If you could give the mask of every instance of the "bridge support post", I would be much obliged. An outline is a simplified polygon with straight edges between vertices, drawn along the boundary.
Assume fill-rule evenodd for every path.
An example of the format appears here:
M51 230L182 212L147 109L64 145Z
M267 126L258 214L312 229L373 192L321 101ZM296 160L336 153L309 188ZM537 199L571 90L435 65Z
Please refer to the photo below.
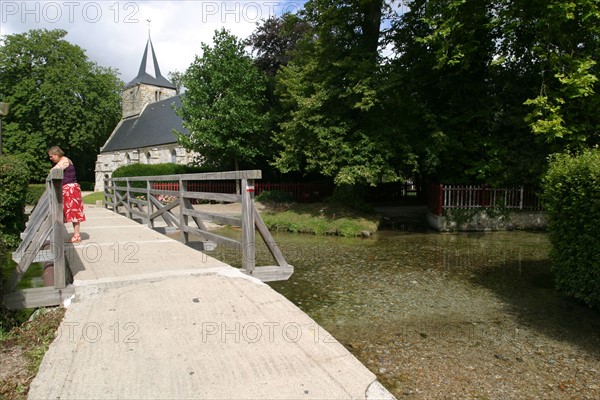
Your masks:
M66 285L65 257L64 250L65 237L63 235L64 228L63 217L62 171L54 174L53 169L49 176L52 179L47 179L46 188L50 198L50 215L52 227L51 241L52 240L51 246L54 260L54 287L58 289L64 289ZM58 175L54 178L53 174Z
M185 207L185 203L184 192L187 191L187 181L183 180L180 177L179 182L179 218L180 242L187 244L189 240L189 235L185 228L187 228L189 219L188 215L184 214Z
M255 252L256 242L255 237L254 214L253 208L254 186L254 179L241 179L242 187L242 260L242 268L249 272L251 275L256 265Z
M147 225L150 229L154 228L154 221L151 217L151 216L153 212L153 207L151 199L151 184L150 180L146 181L147 186L146 190L147 210Z

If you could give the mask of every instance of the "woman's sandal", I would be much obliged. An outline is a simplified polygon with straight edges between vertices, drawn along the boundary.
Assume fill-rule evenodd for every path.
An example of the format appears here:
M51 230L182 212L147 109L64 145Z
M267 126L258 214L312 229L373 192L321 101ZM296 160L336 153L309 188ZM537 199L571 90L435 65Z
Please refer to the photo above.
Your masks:
M65 243L71 243L76 244L81 242L81 236L79 235L73 235L70 240L69 240Z

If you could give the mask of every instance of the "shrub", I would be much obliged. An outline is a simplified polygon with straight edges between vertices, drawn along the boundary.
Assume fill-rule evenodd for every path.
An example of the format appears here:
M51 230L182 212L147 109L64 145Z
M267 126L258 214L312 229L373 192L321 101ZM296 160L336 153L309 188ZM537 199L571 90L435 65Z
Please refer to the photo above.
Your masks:
M586 151L577 157L565 154L557 155L551 158L549 170L544 178L544 199L549 218L549 234L552 245L551 255L557 287L566 293L594 307L600 307L600 236L598 232L600 225L600 149Z
M280 204L285 203L294 203L294 198L292 193L279 190L266 190L261 193L257 196L256 196L255 200L262 203Z
M185 166L172 163L164 163L162 164L132 164L123 166L118 168L113 172L112 177L115 178L127 177L146 176L173 175L183 174L187 172ZM139 181L137 182L131 182L130 186L134 188L146 188L146 181ZM123 182L118 185L123 186Z
M14 156L0 156L0 186L2 189L2 193L0 197L0 235L4 243L10 247L16 246L19 242L19 234L24 229L25 223L24 207L29 177L29 172L25 162Z
M93 182L79 182L80 187L82 191L94 191L95 185L95 183Z
M36 205L44 192L45 192L46 186L45 184L29 184L27 188L26 197L26 204L31 205Z
M372 209L366 204L366 200L367 191L365 186L359 185L340 185L335 187L332 195L325 200L328 203L346 206L358 211L367 212Z
M131 164L120 167L115 170L111 176L115 178L120 177L148 176L169 175L183 174L187 172L185 166L172 163L165 163L161 164Z

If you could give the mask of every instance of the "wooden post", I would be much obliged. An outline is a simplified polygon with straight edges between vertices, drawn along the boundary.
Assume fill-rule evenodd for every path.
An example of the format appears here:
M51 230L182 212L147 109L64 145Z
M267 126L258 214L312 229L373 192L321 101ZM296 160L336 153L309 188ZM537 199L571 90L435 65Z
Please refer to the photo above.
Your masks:
M103 189L103 198L104 208L108 208L108 202L106 201L110 194L109 195L108 183L109 185L109 181L108 179L103 177L103 184L104 182Z
M179 178L179 225L181 242L188 244L189 238L189 234L185 230L186 227L187 229L189 217L184 213L185 207L185 203L184 192L187 191L187 182Z
M50 216L52 228L51 241L51 245L54 261L54 287L60 289L64 289L66 285L64 246L65 239L63 235L64 226L63 215L63 207L62 180L64 171L61 169L52 169L47 180L46 189L50 196Z
M127 218L131 219L132 217L131 209L130 194L130 185L129 178L126 178L126 194L125 192L126 200L126 212Z
M443 211L444 201L443 199L444 195L444 185L440 184L437 185L438 189L438 200L437 215L442 215Z
M254 179L241 179L242 199L242 268L246 270L251 274L256 265L255 252L256 241L255 240L254 214L253 210Z
M153 206L150 198L151 194L150 191L151 185L150 180L146 180L147 186L146 197L147 195L147 214L148 222L147 224L149 228L153 228L154 226L153 219L152 221L151 217L153 210Z
M524 200L524 186L521 186L520 189L520 194L519 209L522 210L523 210Z

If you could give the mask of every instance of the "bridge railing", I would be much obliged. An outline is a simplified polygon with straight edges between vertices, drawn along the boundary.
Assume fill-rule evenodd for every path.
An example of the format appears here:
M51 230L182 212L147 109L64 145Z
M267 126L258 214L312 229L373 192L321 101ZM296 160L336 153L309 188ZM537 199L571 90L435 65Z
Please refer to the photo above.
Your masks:
M67 284L68 279L65 258L65 239L66 231L63 221L63 204L62 189L63 169L52 169L46 179L46 189L30 216L25 229L21 236L22 240L18 248L12 255L13 260L17 263L17 267L9 279L6 288L6 294L3 299L5 305L11 309L33 308L37 307L58 305L75 292L72 286ZM44 275L46 279L48 270L52 274L46 280L49 285L39 288L33 288L16 291L19 283L31 265L37 262L45 262L45 268Z
M181 242L188 243L190 234L200 237L203 241L232 246L241 252L242 260L242 271L264 281L285 280L293 273L293 267L288 264L254 205L254 180L261 178L261 170L236 171L157 176L106 178L104 182L104 205L117 213L122 206L128 218L140 218L152 229L156 219L160 217L168 226L177 228L180 232ZM241 203L241 218L198 210L192 204L192 200L204 200L231 203ZM196 181L235 181L240 190L238 194L192 191L188 190L189 183ZM232 226L241 227L242 237L239 241L210 232L203 221L208 221ZM273 266L256 266L256 230L258 232L274 259L277 265ZM176 190L160 189L156 187L170 187L166 185L154 185L158 182L172 182L171 188Z

